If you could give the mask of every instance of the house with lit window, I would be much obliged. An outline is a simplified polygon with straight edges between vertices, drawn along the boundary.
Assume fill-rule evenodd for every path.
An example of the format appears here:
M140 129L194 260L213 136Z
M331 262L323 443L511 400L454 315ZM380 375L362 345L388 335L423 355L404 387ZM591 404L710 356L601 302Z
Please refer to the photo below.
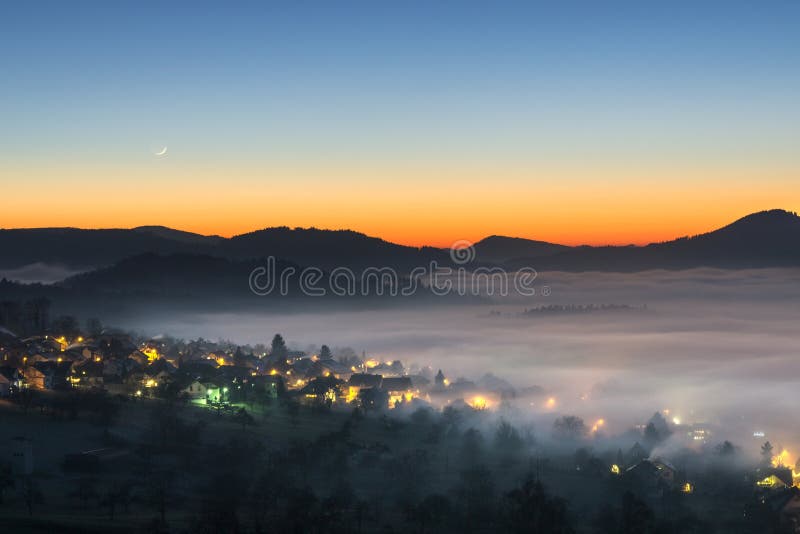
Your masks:
M195 380L181 390L181 394L186 396L190 399L195 400L208 398L209 394L209 390L214 390L214 392L218 392L218 386L210 383L203 383L197 380Z
M279 375L259 375L257 376L253 376L248 379L249 386L253 391L257 398L259 396L275 399L278 397L280 392L285 390L283 378Z
M298 393L301 402L312 405L321 404L331 405L338 400L341 381L333 376L314 378L304 387Z
M787 467L769 467L765 469L758 470L755 485L757 490L766 490L770 491L779 490L783 490L793 485L793 474L791 469Z
M93 360L89 360L81 364L77 364L73 366L71 375L69 379L73 387L88 388L104 388L104 364Z
M65 361L60 362L50 361L45 362L39 362L23 367L22 373L26 387L37 389L45 389L49 390L58 389L62 389L68 387L68 379L73 362Z
M158 359L143 369L142 385L147 388L153 388L171 381L176 368L163 359Z
M359 398L358 397L362 390L372 389L376 389L380 388L383 379L382 375L363 373L353 373L350 377L347 383L346 402L352 402Z
M623 478L627 483L633 485L636 489L638 494L650 498L657 498L662 496L663 494L676 488L678 484L677 470L672 465L665 461L660 459L645 459L628 468L624 473Z
M404 402L409 402L414 398L415 392L413 388L412 380L406 376L398 377L383 377L380 388L387 393L389 400L389 406L392 408Z

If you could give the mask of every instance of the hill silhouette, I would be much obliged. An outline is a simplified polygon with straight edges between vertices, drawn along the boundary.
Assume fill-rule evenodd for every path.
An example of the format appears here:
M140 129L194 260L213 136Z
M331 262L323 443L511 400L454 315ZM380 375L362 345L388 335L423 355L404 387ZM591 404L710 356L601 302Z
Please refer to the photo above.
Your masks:
M372 266L378 267L387 266L405 272L434 260L441 264L450 262L449 254L445 251L430 247L417 248L391 243L384 240L349 230L291 229L287 227L277 227L257 231L232 237L221 244L216 252L225 257L240 259L271 256L288 260L304 266L314 266L327 270L339 267L346 267L357 270Z
M369 266L388 266L401 271L407 271L418 265L426 265L433 259L444 265L451 260L447 251L431 247L416 248L392 243L349 230L328 230L280 227L260 230L228 238L195 234L157 226L129 229L110 229L86 230L70 228L14 229L0 231L0 268L13 269L39 263L85 270L109 266L130 257L150 253L160 255L185 254L210 256L232 260L241 260L273 256L303 265L330 269L341 266L359 270Z
M519 258L530 258L548 256L570 249L572 247L546 242L506 236L492 235L480 241L475 244L476 259L483 262L500 263Z
M635 246L615 247L575 247L550 256L521 258L507 263L506 267L515 268L527 265L543 270L586 271L608 271L625 272L655 269L685 269L697 267L739 268L800 267L800 217L795 213L776 209L751 214L717 230L695 236L639 247Z
M328 230L280 227L260 230L228 238L201 235L155 226L130 229L85 230L70 228L53 228L0 230L0 269L14 269L36 264L61 265L76 269L95 270L114 265L134 256L154 255L152 262L165 261L157 258L181 255L214 258L237 262L270 256L300 266L314 266L326 270L343 266L358 271L368 267L391 267L404 274L416 267L428 267L433 260L440 266L452 265L447 249L404 246L349 230ZM751 214L721 228L704 234L643 246L574 247L526 239L492 235L475 244L476 260L470 266L498 264L511 269L527 266L542 270L588 271L634 271L650 269L681 269L706 266L728 268L773 267L800 266L800 218L795 213L777 209ZM190 267L196 271L212 267L208 262L199 262ZM92 279L89 272L81 281Z

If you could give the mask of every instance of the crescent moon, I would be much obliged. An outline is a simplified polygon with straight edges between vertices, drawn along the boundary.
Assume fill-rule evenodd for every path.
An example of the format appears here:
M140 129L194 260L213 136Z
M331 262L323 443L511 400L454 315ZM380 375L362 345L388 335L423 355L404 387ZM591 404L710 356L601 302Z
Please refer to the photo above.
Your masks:
M164 156L167 152L167 148L165 145L161 150L155 153L156 156Z

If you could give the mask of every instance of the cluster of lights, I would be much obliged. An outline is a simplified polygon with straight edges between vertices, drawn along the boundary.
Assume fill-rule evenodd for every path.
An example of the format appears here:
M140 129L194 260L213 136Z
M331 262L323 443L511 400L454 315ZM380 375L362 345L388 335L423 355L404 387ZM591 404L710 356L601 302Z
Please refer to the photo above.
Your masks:
M489 401L485 397L481 396L475 396L470 400L469 404L473 409L478 410L486 410L489 406Z
M595 433L601 428L605 425L605 421L602 417L596 421L591 430L592 433Z
M144 347L141 351L147 358L149 363L157 360L161 357L156 348L150 347Z
M400 393L396 393L389 396L389 408L394 409L397 403L411 402L416 395L412 392L404 392ZM419 394L418 390L416 393Z

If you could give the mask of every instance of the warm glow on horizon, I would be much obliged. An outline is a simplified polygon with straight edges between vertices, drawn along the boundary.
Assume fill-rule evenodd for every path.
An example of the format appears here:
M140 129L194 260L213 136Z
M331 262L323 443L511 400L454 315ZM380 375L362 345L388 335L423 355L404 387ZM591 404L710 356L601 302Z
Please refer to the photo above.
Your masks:
M133 166L34 168L12 172L16 179L15 188L4 192L7 201L0 226L7 228L69 227L90 228L129 228L156 224L207 235L232 236L274 226L349 229L404 245L446 247L458 240L478 241L490 235L504 235L574 245L604 245L647 244L712 231L750 213L773 208L795 210L800 201L800 188L789 169L770 172L771 179L786 185L781 190L753 188L765 170L699 170L664 169L647 173L639 169L507 169L499 179L500 169L447 169L403 168L389 172L379 168L363 169L282 168L256 171L251 168L198 169L188 164L178 166L173 158L165 169ZM42 209L30 210L26 199L37 198ZM383 180L370 180L370 176L382 176Z

